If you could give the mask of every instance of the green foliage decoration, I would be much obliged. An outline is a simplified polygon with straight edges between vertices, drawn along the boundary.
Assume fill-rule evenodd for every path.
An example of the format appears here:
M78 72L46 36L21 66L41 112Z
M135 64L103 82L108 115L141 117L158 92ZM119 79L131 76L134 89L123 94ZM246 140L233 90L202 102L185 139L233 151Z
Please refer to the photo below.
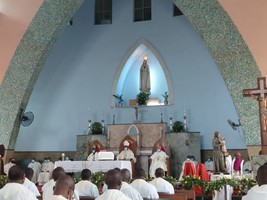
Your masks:
M103 186L105 178L105 173L103 172L96 172L92 174L91 178L91 182L95 184L98 188L101 188Z
M140 92L137 96L137 101L138 105L146 105L149 99L149 94L148 94L144 92Z
M94 122L93 124L92 122L91 133L94 134L102 134L103 133L102 128L102 124L99 122Z
M0 175L0 190L3 186L4 188L5 183L6 185L8 181L8 177L5 175Z
M173 124L173 126L172 131L175 132L184 132L185 131L184 128L184 123L181 121L175 121Z

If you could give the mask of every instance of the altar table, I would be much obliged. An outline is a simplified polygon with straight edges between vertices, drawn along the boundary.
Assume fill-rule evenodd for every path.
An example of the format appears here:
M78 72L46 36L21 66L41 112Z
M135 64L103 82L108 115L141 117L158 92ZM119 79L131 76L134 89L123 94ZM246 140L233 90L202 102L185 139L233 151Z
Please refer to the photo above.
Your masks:
M122 160L116 161L118 160L113 160L115 161L56 161L55 164L55 168L58 167L62 167L65 171L67 173L77 172L81 172L84 169L90 169L90 170L92 173L99 172L99 171L106 172L111 169L118 168L120 169L127 168L130 172L132 175L132 168L131 163L130 161Z

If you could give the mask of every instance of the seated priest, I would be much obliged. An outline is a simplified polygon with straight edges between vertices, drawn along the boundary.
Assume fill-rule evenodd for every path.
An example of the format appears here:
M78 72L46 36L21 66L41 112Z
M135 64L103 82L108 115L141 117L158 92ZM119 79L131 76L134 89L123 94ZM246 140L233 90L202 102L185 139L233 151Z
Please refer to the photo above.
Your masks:
M133 159L134 163L136 163L136 159L134 155L134 154L130 148L129 150L129 145L130 145L128 141L126 139L123 144L124 146L124 150L117 156L117 160L129 160Z
M169 156L164 152L166 151L163 151L163 149L159 143L157 146L157 151L156 151L151 155L150 160L151 158L151 163L150 167L149 172L150 177L155 177L155 172L157 168L161 168L162 169L166 172L167 172L167 168L166 161Z
M87 158L88 161L97 161L98 159L98 152L96 148L96 146L92 146L92 148L91 152Z

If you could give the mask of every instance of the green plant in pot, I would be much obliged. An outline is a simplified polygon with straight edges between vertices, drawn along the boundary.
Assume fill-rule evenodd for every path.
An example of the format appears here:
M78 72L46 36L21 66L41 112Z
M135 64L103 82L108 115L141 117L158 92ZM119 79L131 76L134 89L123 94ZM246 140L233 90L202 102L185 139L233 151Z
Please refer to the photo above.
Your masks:
M94 122L92 125L91 129L91 133L94 134L102 134L103 132L103 128L101 123L99 122Z
M124 100L123 101L122 94L120 95L116 94L118 95L112 95L116 98L117 102L117 106L120 107L122 107L122 104Z
M163 99L164 97L164 105L168 105L168 101L169 95L167 90L164 94L162 94Z
M140 92L137 96L137 101L138 105L146 105L149 99L149 94L148 94L144 92Z
M173 124L172 131L175 132L184 132L185 131L184 128L184 123L181 121L175 121Z

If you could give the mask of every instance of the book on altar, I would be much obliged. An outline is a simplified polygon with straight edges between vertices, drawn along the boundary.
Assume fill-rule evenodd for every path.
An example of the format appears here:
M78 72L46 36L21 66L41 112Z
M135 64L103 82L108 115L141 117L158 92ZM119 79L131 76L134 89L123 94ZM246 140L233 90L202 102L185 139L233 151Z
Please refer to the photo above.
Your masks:
M100 150L98 153L98 160L114 160L114 153L111 151L104 150Z

